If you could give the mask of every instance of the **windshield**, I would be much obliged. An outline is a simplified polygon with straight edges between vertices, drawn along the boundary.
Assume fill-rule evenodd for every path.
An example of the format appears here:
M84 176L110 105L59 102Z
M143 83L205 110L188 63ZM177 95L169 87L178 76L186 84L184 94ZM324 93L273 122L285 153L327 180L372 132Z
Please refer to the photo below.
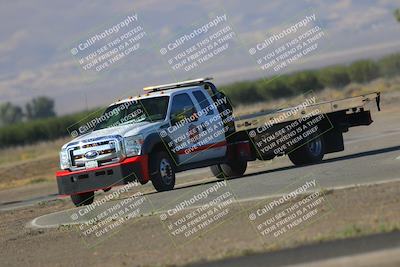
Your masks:
M99 123L96 126L94 130L104 129L105 128L134 123L145 121L155 121L164 120L167 112L169 96L163 96L161 97L148 98L139 100L134 100L127 102L114 105L108 107L100 118L98 118Z

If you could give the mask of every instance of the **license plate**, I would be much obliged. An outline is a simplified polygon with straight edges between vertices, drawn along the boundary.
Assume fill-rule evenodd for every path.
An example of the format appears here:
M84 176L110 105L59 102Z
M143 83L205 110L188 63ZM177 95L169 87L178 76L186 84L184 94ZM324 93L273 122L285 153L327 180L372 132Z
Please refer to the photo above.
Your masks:
M87 161L89 162L85 162L85 167L86 169L97 168L98 166L98 162L96 161Z

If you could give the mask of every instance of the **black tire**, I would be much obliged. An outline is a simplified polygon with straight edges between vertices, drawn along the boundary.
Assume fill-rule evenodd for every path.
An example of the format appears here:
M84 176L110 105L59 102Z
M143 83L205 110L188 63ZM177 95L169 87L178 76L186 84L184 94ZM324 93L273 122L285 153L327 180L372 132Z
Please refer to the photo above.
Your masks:
M175 169L172 161L168 153L164 152L156 152L151 156L150 163L150 168L151 180L154 187L158 192L172 190L175 185Z
M79 194L71 195L71 199L74 204L76 207L88 205L92 204L94 200L94 191L90 192L82 193Z
M221 168L220 165L213 165L209 167L211 168L210 169L213 175L218 179L224 179L225 177Z
M292 163L297 166L315 164L321 162L323 158L325 153L325 149L324 138L320 135L316 137L312 137L310 141L288 154L289 157Z
M219 179L229 178L233 178L243 176L247 168L247 161L241 160L237 160L226 163L217 165L221 172L219 172L219 176L215 176ZM217 169L213 169L217 171L219 170Z

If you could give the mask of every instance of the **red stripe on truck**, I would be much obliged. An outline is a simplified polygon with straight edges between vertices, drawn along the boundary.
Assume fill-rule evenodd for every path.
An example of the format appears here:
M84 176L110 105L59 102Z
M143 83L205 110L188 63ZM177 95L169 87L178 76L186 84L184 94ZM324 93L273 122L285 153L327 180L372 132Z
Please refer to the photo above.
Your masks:
M228 145L227 144L226 140L221 142L216 143L200 146L195 146L177 151L177 154L180 155L184 154L188 154L201 151L208 149L216 148L224 146Z

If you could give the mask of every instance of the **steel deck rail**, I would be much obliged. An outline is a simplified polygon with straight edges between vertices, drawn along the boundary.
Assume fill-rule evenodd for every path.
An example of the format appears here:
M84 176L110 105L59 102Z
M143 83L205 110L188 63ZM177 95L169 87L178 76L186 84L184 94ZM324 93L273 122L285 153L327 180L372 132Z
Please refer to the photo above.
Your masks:
M321 114L327 114L335 112L363 108L368 104L375 101L379 111L380 109L380 92L375 92L373 93L358 96L337 100L327 101L309 105L303 108L298 108L294 107L282 109L275 111L259 112L261 113L238 116L235 120L235 126L237 131L242 131L249 130L267 125L271 125L271 122L279 121L279 123L291 121L299 119L305 116L310 115L317 110Z

